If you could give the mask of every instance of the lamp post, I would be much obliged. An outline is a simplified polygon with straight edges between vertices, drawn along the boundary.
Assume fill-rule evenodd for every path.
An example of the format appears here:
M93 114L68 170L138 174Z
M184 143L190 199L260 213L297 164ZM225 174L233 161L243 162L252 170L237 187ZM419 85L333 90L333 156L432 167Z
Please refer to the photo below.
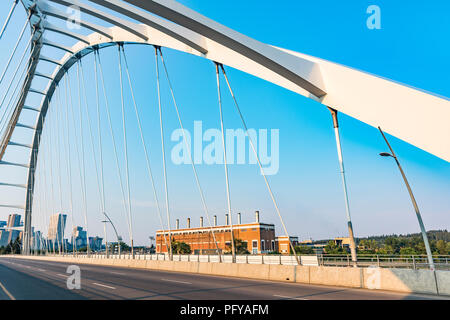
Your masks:
M109 222L113 228L114 231L116 235L118 245L118 249L119 259L120 257L121 251L121 247L120 242L122 238L119 236L115 227L108 215L107 216L106 212L103 212L103 213L108 220L106 221L101 221L105 223Z
M431 270L434 271L435 267L433 260L429 243L424 225L421 216L419 209L412 191L405 174L402 168L394 151L388 141L386 137L380 127L378 127L379 130L391 152L392 153L384 152L378 154L383 157L393 157L400 171L408 191L415 210L421 231L424 242L427 255L428 262Z
M155 237L153 236L149 236L150 242L150 253L152 253L151 250L152 252L153 242L155 239Z

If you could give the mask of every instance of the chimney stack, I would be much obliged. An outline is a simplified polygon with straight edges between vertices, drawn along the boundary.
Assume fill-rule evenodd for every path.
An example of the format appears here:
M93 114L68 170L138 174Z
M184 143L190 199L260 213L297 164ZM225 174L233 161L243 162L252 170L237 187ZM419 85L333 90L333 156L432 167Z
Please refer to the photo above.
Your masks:
M227 213L225 216L225 225L229 225L229 216Z
M176 229L179 229L179 219L176 219Z
M217 226L217 215L214 215L214 226Z
M203 227L203 217L200 217L200 227Z
M254 222L259 223L260 221L259 211L255 211L255 219L256 221Z
M242 224L241 223L241 213L237 213L238 221L238 225Z
M190 228L190 218L187 218L187 228Z

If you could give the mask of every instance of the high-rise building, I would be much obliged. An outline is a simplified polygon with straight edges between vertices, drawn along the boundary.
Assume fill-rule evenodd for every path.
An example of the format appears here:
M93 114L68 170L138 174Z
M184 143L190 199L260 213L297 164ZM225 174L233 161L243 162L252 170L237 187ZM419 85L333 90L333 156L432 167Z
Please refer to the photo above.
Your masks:
M0 228L2 228L6 226L7 225L7 221L0 221Z
M20 223L21 215L17 214L10 214L8 218L7 226L8 228L15 227L19 227L20 225Z
M89 237L89 241L90 249L94 251L101 250L102 248L102 242L103 240L104 239L97 236L95 237Z
M73 228L73 232L72 234L73 240L73 244L77 249L85 247L87 247L87 232L82 230L84 229L83 228L79 226Z
M0 247L6 247L9 243L10 231L6 230L2 229L4 230L0 230Z
M48 239L53 242L56 246L61 243L62 243L64 237L64 233L66 222L67 215L60 213L51 216L50 219L48 233Z

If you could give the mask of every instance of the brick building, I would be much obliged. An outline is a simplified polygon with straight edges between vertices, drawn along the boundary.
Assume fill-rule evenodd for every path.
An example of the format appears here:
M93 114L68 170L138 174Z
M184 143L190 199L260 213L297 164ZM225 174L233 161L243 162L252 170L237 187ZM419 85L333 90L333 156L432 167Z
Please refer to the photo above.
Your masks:
M218 248L221 253L229 252L231 247L231 232L228 217L226 214L224 225L217 225L217 216L214 216L214 222L212 227L204 226L203 221L203 217L200 217L200 223L199 227L191 227L190 217L187 220L187 227L183 229L179 228L179 220L177 219L175 230L171 230L172 240L187 243L190 247L193 254L216 254L216 247L212 233L213 230L216 239ZM242 224L240 212L237 215L238 224L233 225L233 234L235 239L239 239L247 244L247 250L253 254L261 254L276 250L275 237L275 228L274 224L260 223L259 211L255 211L255 222L251 223ZM166 253L169 240L168 231L157 230L156 235L156 253Z

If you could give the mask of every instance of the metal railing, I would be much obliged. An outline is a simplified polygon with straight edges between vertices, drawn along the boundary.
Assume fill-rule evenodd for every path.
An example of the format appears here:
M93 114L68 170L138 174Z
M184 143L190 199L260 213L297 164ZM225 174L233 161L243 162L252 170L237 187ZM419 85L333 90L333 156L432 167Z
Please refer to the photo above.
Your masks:
M352 266L365 267L398 268L421 269L429 269L429 266L426 255L358 255L356 265L352 260L350 255L331 255L321 254L319 255L300 255L301 265L308 265L329 266L344 267L354 267ZM254 264L298 265L295 255L250 255L236 255L236 263ZM187 254L173 254L173 261L200 262L215 262L232 263L232 255L209 255ZM115 259L133 259L132 253L112 254L107 255L104 253L91 253L88 257L87 253L75 253L78 258ZM450 270L450 255L435 255L433 258L436 270ZM169 254L146 254L138 252L134 254L134 259L141 260L169 260ZM73 252L63 254L48 254L52 256L73 256Z

